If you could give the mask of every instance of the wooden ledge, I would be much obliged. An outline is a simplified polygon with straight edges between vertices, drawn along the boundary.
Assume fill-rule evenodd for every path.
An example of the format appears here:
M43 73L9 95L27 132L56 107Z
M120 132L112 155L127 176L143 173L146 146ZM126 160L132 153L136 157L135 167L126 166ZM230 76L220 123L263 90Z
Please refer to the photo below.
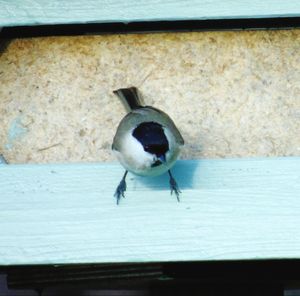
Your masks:
M300 258L300 237L299 233L300 217L300 157L287 157L286 158L234 159L179 161L173 172L182 190L181 203L177 202L175 197L170 195L167 176L152 178L140 178L129 174L126 196L118 207L113 197L114 190L123 174L122 168L117 164L61 164L39 165L1 165L0 170L0 266L17 265L89 263L110 263L191 261Z

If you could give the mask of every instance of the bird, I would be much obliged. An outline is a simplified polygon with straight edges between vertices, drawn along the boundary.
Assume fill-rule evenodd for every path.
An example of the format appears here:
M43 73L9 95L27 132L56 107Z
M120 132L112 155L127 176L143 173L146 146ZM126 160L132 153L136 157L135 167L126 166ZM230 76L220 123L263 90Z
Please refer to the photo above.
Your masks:
M180 201L179 196L181 192L176 181L171 172L171 168L175 163L184 144L184 140L172 119L163 111L151 106L145 106L140 93L136 87L133 86L128 88L121 88L113 91L114 94L118 96L128 113L123 117L118 126L112 144L112 150L121 164L125 168L125 172L114 194L117 204L119 204L121 197L125 197L126 185L126 177L129 172L141 176L157 176L168 172L171 194L175 193L177 200Z

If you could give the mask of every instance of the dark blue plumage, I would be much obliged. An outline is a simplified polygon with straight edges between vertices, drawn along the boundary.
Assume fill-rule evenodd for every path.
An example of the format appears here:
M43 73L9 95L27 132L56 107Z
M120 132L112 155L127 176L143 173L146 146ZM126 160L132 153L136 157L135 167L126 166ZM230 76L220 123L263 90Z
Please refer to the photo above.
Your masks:
M161 125L155 122L144 122L140 124L133 130L132 135L143 145L144 151L154 154L158 157L164 157L169 148L169 144L163 129Z

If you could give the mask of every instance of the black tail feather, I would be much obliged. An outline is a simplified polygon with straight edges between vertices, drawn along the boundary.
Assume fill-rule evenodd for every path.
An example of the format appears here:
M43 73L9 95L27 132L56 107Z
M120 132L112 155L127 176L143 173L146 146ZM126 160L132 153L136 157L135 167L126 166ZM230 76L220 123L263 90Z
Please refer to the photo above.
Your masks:
M138 91L136 87L132 87L128 88L123 88L113 91L113 93L117 95L121 100L125 107L127 111L130 111L139 108L143 106L141 100L140 95L139 97Z

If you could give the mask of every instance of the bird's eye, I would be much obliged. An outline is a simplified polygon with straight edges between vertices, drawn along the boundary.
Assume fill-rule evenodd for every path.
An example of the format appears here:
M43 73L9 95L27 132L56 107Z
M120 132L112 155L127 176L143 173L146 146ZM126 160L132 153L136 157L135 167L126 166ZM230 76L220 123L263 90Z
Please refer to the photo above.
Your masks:
M149 146L147 145L145 145L145 149L148 150L149 148Z

